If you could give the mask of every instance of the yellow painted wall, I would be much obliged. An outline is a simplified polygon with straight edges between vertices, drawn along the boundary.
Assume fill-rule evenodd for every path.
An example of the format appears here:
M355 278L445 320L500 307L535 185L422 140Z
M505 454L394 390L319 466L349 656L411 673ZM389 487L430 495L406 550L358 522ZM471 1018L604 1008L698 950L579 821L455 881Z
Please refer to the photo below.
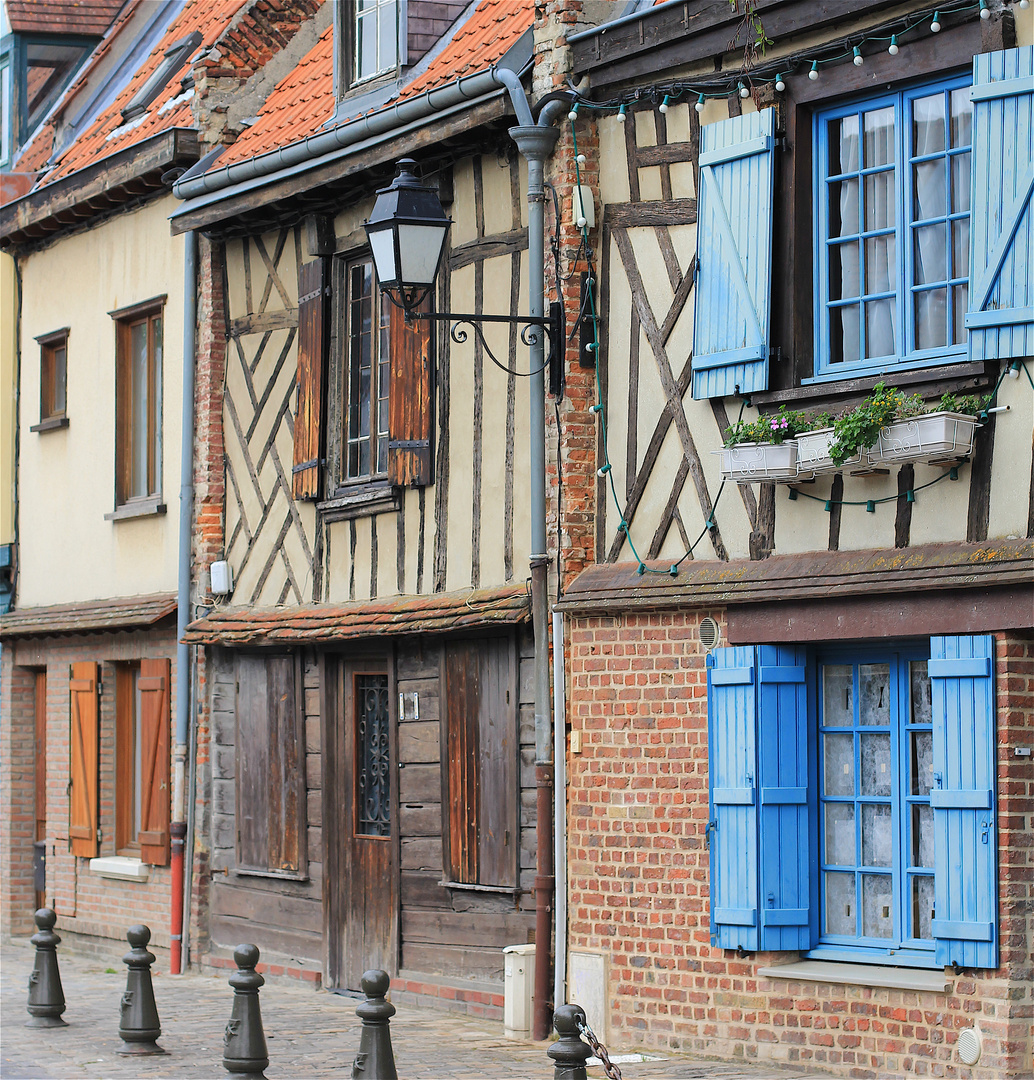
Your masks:
M13 543L15 539L15 444L17 357L17 310L18 306L16 266L13 258L5 253L0 253L0 545Z
M62 240L22 260L23 299L20 430L20 554L19 607L24 607L176 590L176 579L181 420L183 237L170 237L167 217L175 201L171 195ZM163 336L162 495L169 513L115 522L103 518L114 508L115 431L115 325L108 312L150 299L166 293ZM40 355L36 337L68 326L67 428L41 433L29 432L40 416Z

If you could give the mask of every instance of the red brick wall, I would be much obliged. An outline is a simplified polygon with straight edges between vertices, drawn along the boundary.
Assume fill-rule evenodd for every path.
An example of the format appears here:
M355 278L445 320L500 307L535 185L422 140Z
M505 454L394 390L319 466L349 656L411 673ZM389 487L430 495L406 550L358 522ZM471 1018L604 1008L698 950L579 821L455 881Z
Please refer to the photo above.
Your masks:
M58 913L57 931L68 944L92 947L121 956L127 926L142 922L152 929L151 947L162 953L169 946L170 920L169 867L151 867L147 882L112 880L90 872L89 859L72 856L68 845L69 705L69 665L77 661L97 661L101 664L100 733L100 856L114 855L114 807L115 699L114 663L159 657L171 660L170 737L175 714L175 634L173 628L137 632L41 638L4 647L2 684L3 744L2 775L4 868L1 899L4 933L31 934L34 903L31 868L33 817L33 768L35 671L45 667L47 679L47 890L47 901ZM12 828L7 827L8 806Z
M793 1062L845 1075L1030 1076L1031 1067L1032 972L1030 946L1034 916L1034 791L1029 760L1013 757L1013 747L1034 742L1034 641L998 635L1000 920L1001 966L995 973L963 973L949 995L770 979L756 976L756 968L788 959L784 953L743 958L710 947L708 857L704 831L707 819L707 725L704 656L695 636L700 619L708 613L723 623L723 612L679 612L573 619L571 628L569 713L573 732L581 733L581 754L569 754L569 905L570 946L601 952L610 959L610 1019L613 1045L637 1044L731 1058ZM954 1050L959 1030L978 1025L984 1052L975 1071L960 1065Z

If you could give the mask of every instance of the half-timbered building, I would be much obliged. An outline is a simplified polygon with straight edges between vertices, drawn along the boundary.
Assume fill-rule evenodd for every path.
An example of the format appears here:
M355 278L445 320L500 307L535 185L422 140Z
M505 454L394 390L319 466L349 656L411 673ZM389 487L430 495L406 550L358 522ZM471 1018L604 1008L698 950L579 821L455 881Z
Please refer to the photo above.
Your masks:
M846 1075L1026 1075L1031 1071L1030 866L1029 850L1032 636L1032 163L1032 18L1026 4L774 3L709 4L663 3L569 39L580 100L566 132L572 185L598 168L592 269L599 282L595 534L596 563L570 582L559 605L569 621L568 878L570 969L598 1032L621 1042L817 1066ZM910 397L912 429L876 422L872 448L838 464L792 440L798 463L784 471L760 460L786 427L820 429L891 387ZM977 395L975 439L915 437L922 410L957 409L965 395Z

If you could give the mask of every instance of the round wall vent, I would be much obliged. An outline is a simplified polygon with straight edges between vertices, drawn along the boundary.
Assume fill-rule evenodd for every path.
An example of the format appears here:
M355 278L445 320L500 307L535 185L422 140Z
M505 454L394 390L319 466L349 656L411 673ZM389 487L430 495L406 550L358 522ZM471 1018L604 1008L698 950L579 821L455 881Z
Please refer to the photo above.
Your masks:
M719 645L721 638L721 632L718 624L712 617L706 617L700 622L698 630L699 640L704 649L709 651Z
M967 1066L971 1066L977 1063L981 1055L982 1049L982 1042L978 1031L973 1028L963 1030L958 1034L957 1049L961 1062Z

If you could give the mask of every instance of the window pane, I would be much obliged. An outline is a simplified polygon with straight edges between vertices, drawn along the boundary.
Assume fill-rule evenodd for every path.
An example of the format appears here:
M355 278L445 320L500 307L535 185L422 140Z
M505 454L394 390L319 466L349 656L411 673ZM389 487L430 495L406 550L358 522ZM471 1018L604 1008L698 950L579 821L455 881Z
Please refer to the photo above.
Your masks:
M131 326L130 425L130 460L129 479L127 495L131 497L147 496L148 452L148 397L147 322L141 322Z
M829 157L829 175L835 175L856 171L860 168L859 149L859 138L858 115L853 115L828 122Z
M853 936L857 934L856 892L855 875L827 871L824 875L825 894L824 933L831 934Z
M829 186L829 231L830 237L853 235L859 233L859 182L856 177L848 180L832 182Z
M893 842L891 806L887 804L862 804L862 864L866 866L893 866Z
M934 880L932 876L913 876L912 883L912 933L914 937L927 940L933 940L932 927L932 921L934 914Z
M890 736L883 734L862 734L860 738L861 776L861 794L870 796L889 797L891 793L891 781Z
M893 171L886 171L865 176L865 227L867 231L894 227L895 222L895 180Z
M887 726L890 721L890 696L889 692L890 672L889 664L859 665L859 709L860 723L869 726Z
M881 236L865 239L866 293L895 292L899 271L896 259L896 238L893 233Z
M823 676L823 714L822 721L825 726L852 726L853 722L853 665L827 665L822 668Z
M933 832L934 824L932 807L925 804L914 804L912 808L912 859L910 863L914 866L930 869L934 868L934 837Z
M910 756L910 793L917 795L927 795L932 787L933 758L932 753L932 731L912 731L909 736L911 749Z
M54 349L53 393L52 414L63 414L66 410L66 349L63 345Z
M928 670L927 661L911 661L909 666L911 705L911 722L917 724L930 724L932 717L932 693Z
M928 97L915 99L912 106L913 112L913 156L921 156L945 150L945 96L939 92Z
M951 106L951 147L969 146L972 141L972 109L971 92L969 87L964 87L952 90L950 96Z
M866 331L866 343L865 354L868 359L894 355L896 351L896 302L889 298L865 303Z
M893 907L893 878L889 875L867 875L862 877L863 936L877 938L892 938L894 930Z
M913 166L914 192L914 220L926 220L945 216L947 209L947 179L946 162L943 158L918 163Z
M915 293L915 345L917 349L928 349L947 345L947 324L946 290L942 288Z
M854 740L851 734L824 734L823 739L824 781L823 795L838 796L853 795L855 790L854 775Z
M969 239L970 231L970 223L968 218L952 221L952 278L967 278L969 267L970 243Z
M966 212L970 211L971 181L971 157L969 153L951 156L951 213Z
M852 305L835 309L830 312L830 331L831 363L854 362L861 358L859 306Z
M942 223L914 229L914 284L941 282L947 280L946 267L946 225Z
M860 271L859 262L860 244L856 241L834 246L830 250L830 299L835 300L853 298L859 296Z
M824 860L827 864L853 867L855 863L856 849L854 806L850 804L836 803L826 803L824 807L825 813L825 845Z
M953 343L958 344L966 341L965 317L968 310L968 285L961 285L952 288L953 304Z
M895 139L894 109L892 106L864 113L865 149L865 168L894 163L895 158Z

